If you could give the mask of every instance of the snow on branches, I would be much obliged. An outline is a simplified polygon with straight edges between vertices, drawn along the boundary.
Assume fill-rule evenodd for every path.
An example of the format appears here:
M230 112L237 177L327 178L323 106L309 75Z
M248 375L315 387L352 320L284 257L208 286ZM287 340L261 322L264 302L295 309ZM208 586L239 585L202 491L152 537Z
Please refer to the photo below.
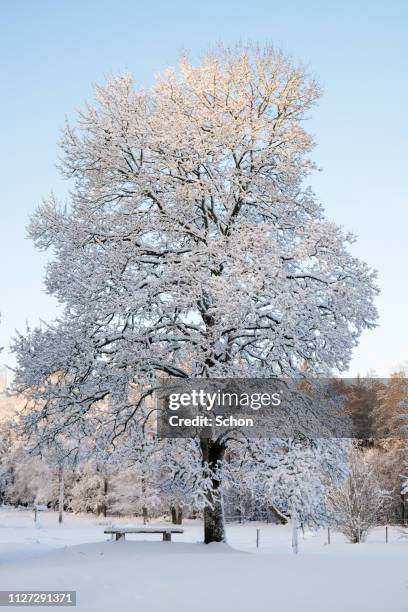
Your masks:
M327 374L334 369L345 370L361 332L375 325L375 273L349 253L352 237L324 218L323 209L304 181L315 166L309 156L314 143L303 122L321 93L317 84L305 71L272 47L241 46L231 49L220 48L195 65L183 57L177 70L167 70L150 89L136 89L129 75L116 76L95 90L95 101L80 112L76 126L66 124L61 140L63 175L74 182L69 203L62 207L53 195L35 212L28 232L39 248L52 250L54 257L47 267L46 289L66 306L62 319L45 330L34 330L15 338L17 388L33 396L29 423L45 422L48 435L64 426L86 434L92 417L115 437L125 434L146 408L146 402L163 377L259 377ZM216 450L214 469L224 455Z

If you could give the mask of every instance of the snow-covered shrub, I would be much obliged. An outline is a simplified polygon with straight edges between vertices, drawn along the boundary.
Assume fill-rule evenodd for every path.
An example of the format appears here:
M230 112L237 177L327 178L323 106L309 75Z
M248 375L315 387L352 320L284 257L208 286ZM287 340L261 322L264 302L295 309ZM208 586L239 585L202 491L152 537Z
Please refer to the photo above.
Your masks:
M141 466L136 465L125 470L118 472L111 481L110 501L113 513L118 514L143 516L145 520L149 517L158 516L169 510L162 502L154 483L142 469Z
M76 481L72 487L70 499L70 507L75 512L89 512L99 514L103 512L107 505L105 479L97 471L93 463L89 462L84 465L77 476Z
M6 490L6 496L11 503L18 505L30 505L34 503L47 504L51 503L55 497L56 485L55 476L52 469L37 457L24 459L20 462L15 464L13 468L13 479Z
M388 492L383 489L374 469L362 451L353 450L350 455L350 461L348 474L339 485L329 491L327 498L327 504L330 515L330 522L353 543L364 541L369 530L377 525L380 517L388 502L389 497Z

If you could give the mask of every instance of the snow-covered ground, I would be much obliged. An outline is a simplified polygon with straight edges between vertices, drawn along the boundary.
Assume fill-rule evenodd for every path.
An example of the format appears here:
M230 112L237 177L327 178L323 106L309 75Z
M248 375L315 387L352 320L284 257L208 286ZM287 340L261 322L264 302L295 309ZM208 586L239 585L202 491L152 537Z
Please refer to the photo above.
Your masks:
M142 611L191 612L223 612L260 611L293 612L408 611L408 541L398 529L390 529L389 544L385 544L385 529L379 529L373 532L366 543L358 545L347 544L340 534L332 534L331 545L327 545L327 533L323 531L300 540L299 556L292 555L290 527L250 524L228 526L228 546L215 544L207 546L201 543L203 525L193 521L184 524L185 534L173 536L173 543L160 542L161 535L128 536L127 542L111 542L103 533L106 521L86 516L66 515L64 525L58 525L55 512L40 513L40 526L34 526L32 512L0 507L0 590L77 590L77 609L86 612ZM137 525L137 521L121 519L113 523ZM256 549L256 528L260 528L260 548Z

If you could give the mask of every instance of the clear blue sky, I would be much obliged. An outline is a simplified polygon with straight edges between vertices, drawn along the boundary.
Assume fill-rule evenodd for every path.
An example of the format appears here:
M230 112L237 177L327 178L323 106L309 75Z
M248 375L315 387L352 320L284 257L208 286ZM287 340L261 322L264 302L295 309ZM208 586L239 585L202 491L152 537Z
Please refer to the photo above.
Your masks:
M373 369L386 376L393 367L408 360L407 306L408 302L408 197L403 174L407 174L408 24L408 3L404 0L379 1L257 0L158 1L98 0L0 0L1 97L0 201L1 205L0 248L1 275L0 280L0 345L6 346L15 328L24 329L26 319L31 323L52 318L57 310L53 300L44 294L42 284L45 255L37 253L24 234L29 215L51 189L61 196L67 189L54 166L58 153L56 143L65 115L70 117L92 94L92 83L103 81L112 72L130 70L138 84L150 84L155 73L175 63L181 50L189 50L193 59L214 42L234 43L238 40L271 41L310 66L326 91L309 124L318 143L314 158L323 169L311 182L330 217L360 237L354 251L378 270L382 293L378 301L380 328L364 335L353 359L351 373ZM0 363L13 363L6 351L1 353Z

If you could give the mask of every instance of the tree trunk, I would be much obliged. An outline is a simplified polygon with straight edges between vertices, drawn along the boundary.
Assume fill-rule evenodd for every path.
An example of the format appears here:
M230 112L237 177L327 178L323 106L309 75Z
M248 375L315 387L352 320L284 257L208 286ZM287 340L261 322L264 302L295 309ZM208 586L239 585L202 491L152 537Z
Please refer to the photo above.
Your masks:
M298 524L296 511L292 510L291 518L292 528L292 547L294 554L298 554Z
M177 525L181 525L182 523L182 519L183 515L182 510L180 507L171 506L170 508L171 514L172 524Z
M102 507L102 513L104 518L106 518L107 514L107 504L108 484L108 478L106 477L105 476L103 480L104 488L104 501Z
M64 500L64 469L62 463L59 467L59 488L58 511L58 520L59 524L62 524L63 520Z
M208 506L204 510L204 542L207 544L213 542L225 542L226 540L222 495L220 487L221 483L218 476L219 463L223 460L226 448L222 443L208 439L201 439L200 442L203 464L207 464L214 475L211 480L212 484L212 490L207 493Z
M270 506L270 511L274 518L277 524L281 524L283 525L288 523L288 518L284 515L273 505Z
M402 493L401 494L400 496L401 500L401 523L405 525L407 521L406 510L406 494Z
M148 510L146 506L143 506L142 509L143 524L146 525L148 521ZM145 501L145 499L146 487L144 474L143 476L142 474L141 482L141 486L142 496Z

